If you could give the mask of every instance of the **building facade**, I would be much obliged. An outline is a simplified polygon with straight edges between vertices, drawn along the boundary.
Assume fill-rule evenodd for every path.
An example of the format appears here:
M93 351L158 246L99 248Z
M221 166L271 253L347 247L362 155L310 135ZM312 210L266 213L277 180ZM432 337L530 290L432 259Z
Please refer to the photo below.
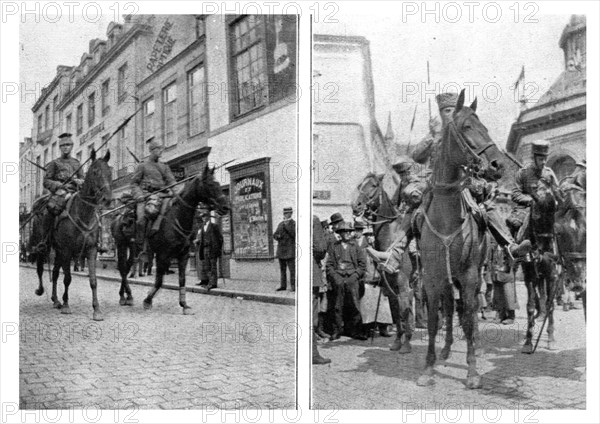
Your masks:
M564 29L559 41L559 46L564 52L564 70L546 93L531 107L523 110L511 128L506 147L508 152L512 153L523 162L529 161L531 154L531 142L538 139L545 139L552 143L548 163L560 180L574 171L575 163L586 158L586 18L582 15L573 15Z
M130 179L137 163L148 158L147 140L154 138L165 146L162 160L169 164L177 179L196 174L208 163L219 167L217 176L231 199L232 214L218 219L225 238L225 255L221 269L227 277L251 280L279 280L279 270L274 261L275 243L271 235L284 206L295 206L298 174L296 147L296 65L297 17L289 15L139 15L125 17L123 24L113 22L107 27L107 40L93 39L77 67L59 66L56 77L43 92L32 110L36 118L33 138L36 144L32 157L44 165L58 154L57 135L65 131L73 133L75 156L83 162L94 148L110 149L113 172L113 196L116 200L122 193L130 190ZM103 236L106 242L111 242L107 222ZM133 115L128 124L118 131L120 124Z
M339 211L348 220L352 215L350 205L355 195L355 188L368 172L385 173L391 168L390 157L383 135L375 117L375 102L369 43L364 37L324 35L314 34L313 41L313 210L322 220Z

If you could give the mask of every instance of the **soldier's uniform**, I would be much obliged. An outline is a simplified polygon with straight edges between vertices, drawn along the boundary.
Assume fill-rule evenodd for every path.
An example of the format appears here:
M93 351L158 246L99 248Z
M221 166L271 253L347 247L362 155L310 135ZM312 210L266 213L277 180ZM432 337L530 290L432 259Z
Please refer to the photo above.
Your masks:
M146 195L160 191L176 182L174 177L168 165L158 160L153 160L152 155L147 160L139 164L134 173L132 179L132 193L135 199L138 200L137 209L137 218L136 241L141 252L144 241L146 224L145 209L145 202L141 199ZM159 227L161 217L165 214L168 202L163 200L161 208L161 212L154 225L154 228ZM152 140L149 144L149 148L151 152L155 149L162 149L162 145Z

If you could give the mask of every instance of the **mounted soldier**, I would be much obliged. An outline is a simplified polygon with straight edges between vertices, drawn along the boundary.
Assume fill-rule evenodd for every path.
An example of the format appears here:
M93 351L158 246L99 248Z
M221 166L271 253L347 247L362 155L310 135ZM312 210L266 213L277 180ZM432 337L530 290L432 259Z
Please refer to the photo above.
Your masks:
M73 147L72 134L68 133L64 133L59 136L59 147L61 151L61 156L48 164L46 168L46 173L44 177L43 185L50 193L50 198L46 205L47 211L44 215L43 222L43 227L44 233L47 237L46 240L51 240L54 228L55 217L59 215L64 211L68 201L78 190L83 183L83 174L79 160L71 156L71 152ZM38 245L38 250L45 250L46 243L42 242L43 245Z
M169 202L161 198L160 194L166 187L176 183L175 179L168 165L159 160L163 151L163 146L152 138L148 140L150 155L147 160L139 164L133 175L132 182L132 193L137 202L137 206L136 243L138 248L138 252L143 252L146 235L146 227L148 219L154 220L151 231L158 231ZM168 190L168 194L172 194L171 190Z

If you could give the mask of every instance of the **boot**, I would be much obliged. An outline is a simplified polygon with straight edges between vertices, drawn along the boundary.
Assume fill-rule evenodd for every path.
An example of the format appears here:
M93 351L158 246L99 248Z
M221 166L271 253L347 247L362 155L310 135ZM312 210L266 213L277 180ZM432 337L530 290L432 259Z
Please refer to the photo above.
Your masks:
M327 364L331 363L331 359L322 357L319 352L316 343L316 342L313 338L312 349L312 361L313 365L320 365Z
M400 350L402 346L402 342L401 337L396 337L396 338L390 347L390 350L393 351L398 351Z
M391 337L391 335L388 330L388 325L386 324L380 324L382 323L378 324L379 328L379 332L380 336L385 337Z
M320 337L324 339L327 339L331 336L324 332L323 328L324 320L325 318L323 313L318 313L318 324L316 330L316 334Z

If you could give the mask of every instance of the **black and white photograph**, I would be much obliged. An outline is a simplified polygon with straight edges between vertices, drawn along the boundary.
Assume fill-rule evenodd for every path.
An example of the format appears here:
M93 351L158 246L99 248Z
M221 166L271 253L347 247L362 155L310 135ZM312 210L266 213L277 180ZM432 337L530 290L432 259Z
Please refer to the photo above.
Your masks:
M296 78L298 15L207 15L190 5L188 15L125 13L106 8L99 20L55 16L56 22L30 15L19 25L20 80L36 93L20 104L19 181L20 268L19 273L19 409L296 409L296 297L297 127Z
M400 3L394 12L338 13L336 21L313 24L313 207L313 309L311 407L317 409L400 409L423 421L422 410L465 409L586 410L586 211L587 139L586 122L587 42L587 21L585 13L548 14L536 3L476 4L474 11L459 3Z

